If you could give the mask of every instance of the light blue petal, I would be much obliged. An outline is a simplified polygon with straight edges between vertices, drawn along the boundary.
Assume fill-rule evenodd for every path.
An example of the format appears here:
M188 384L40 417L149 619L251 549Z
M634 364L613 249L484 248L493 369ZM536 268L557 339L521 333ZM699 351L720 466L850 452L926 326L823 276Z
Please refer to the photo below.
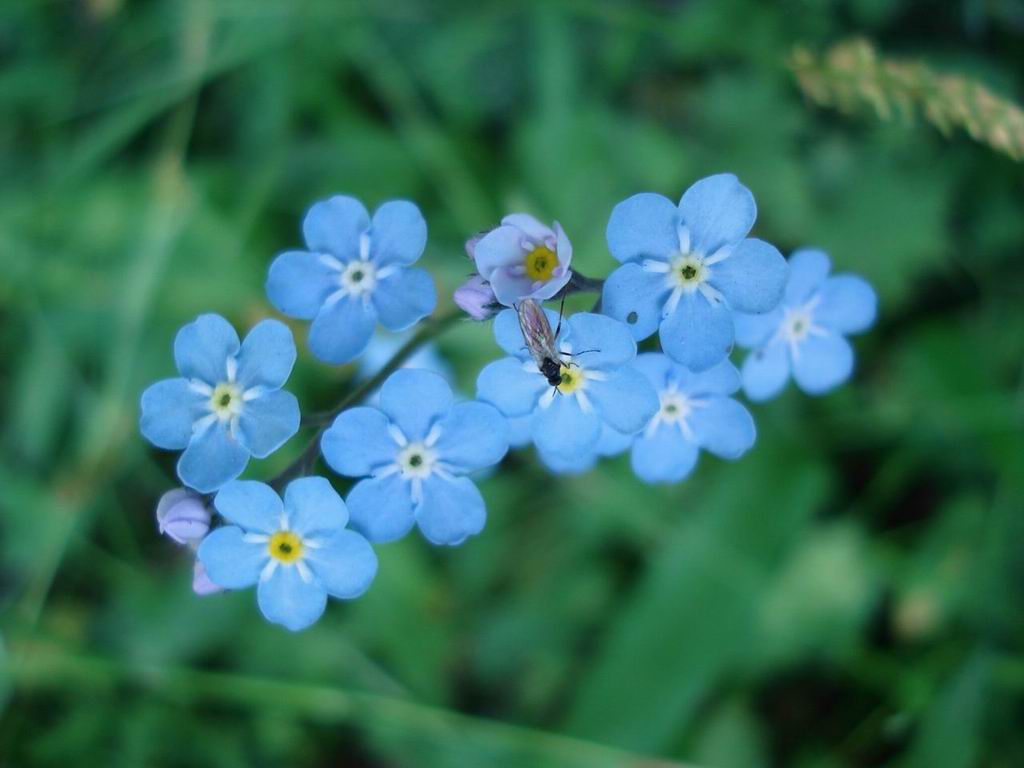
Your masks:
M642 480L648 483L673 483L681 481L689 475L696 465L699 451L696 445L686 440L677 426L662 424L650 435L644 434L638 437L633 445L631 455L631 465L635 474Z
M597 463L599 456L595 450L581 453L565 455L558 453L549 453L538 448L538 456L545 467L550 471L556 474L567 475L579 475L591 470Z
M509 430L509 443L511 448L521 448L531 443L531 438L533 413L532 412L524 416L512 417L507 419Z
M679 366L677 368L677 378L680 390L687 394L698 396L708 394L730 395L738 391L741 385L740 373L729 360L725 360L705 371L698 373L692 373Z
M799 348L799 354L793 359L793 376L798 386L807 394L814 395L822 394L845 382L853 371L854 357L852 348L846 338L830 333L824 336L808 336Z
M783 343L773 343L749 353L742 366L742 375L744 392L749 399L756 402L762 402L777 396L784 388L790 375L790 362L787 346Z
M621 262L643 259L653 259L666 261L680 249L678 232L679 210L674 203L662 195L651 193L636 194L617 204L613 210L606 229L606 237L609 249L613 256Z
M599 439L601 431L602 418L595 410L588 414L582 412L575 396L556 395L548 408L540 408L536 411L532 425L533 440L540 450L550 454L559 454L567 457L575 454L591 452Z
M845 335L864 331L874 323L877 312L877 295L869 283L858 276L843 274L826 279L820 289L820 303L813 311L814 320L828 328Z
M469 536L479 533L485 525L486 513L484 501L476 485L469 478L459 477L449 480L434 475L423 482L423 498L416 512L416 520L421 533L432 543L438 545L456 545L461 543Z
M529 355L519 322L517 312L512 309L505 309L494 318L494 330L495 338L500 347L508 354L523 359L527 359ZM553 334L558 327L559 317L557 312L545 308L544 312ZM563 334L567 327L563 325Z
M650 336L657 330L662 318L664 305L669 292L664 275L647 271L637 263L628 263L617 268L609 276L605 282L602 295L602 312L626 325L636 340L642 340Z
M601 435L595 448L595 452L600 456L605 457L609 457L617 455L625 451L630 448L635 438L634 434L621 433L605 424L602 428Z
M603 370L615 369L633 360L636 354L636 342L625 324L607 316L589 313L577 313L566 319L569 326L569 335L568 339L571 343L571 360L581 366L588 369L595 368Z
M735 340L738 345L747 348L759 347L768 342L778 329L784 317L784 309L782 305L766 313L760 314L733 313L735 332Z
M287 381L296 358L296 349L291 330L285 324L273 319L266 319L257 324L248 334L242 343L238 359L236 381L243 390L256 386L261 386L274 389L279 388Z
M269 553L266 543L249 543L244 540L245 532L241 528L232 525L219 527L206 536L199 545L197 556L205 569L207 577L215 584L226 589L240 589L252 586L258 581L261 570L269 559Z
M539 301L550 299L568 283L572 276L571 271L566 270L561 274L546 281L535 281L527 276L519 276L511 274L509 270L499 269L491 274L490 281L490 286L498 302L506 306L515 307L521 300L532 299Z
M191 388L188 380L181 378L161 380L149 386L141 396L140 431L144 437L159 448L177 450L184 449L191 439L193 424L208 412L208 396L201 395Z
M722 293L733 310L750 313L764 313L777 307L781 301L786 284L788 267L785 259L775 247L759 239L745 239L735 246L727 258L711 267L711 275L708 282Z
M800 305L808 301L828 275L831 268L829 257L823 251L815 249L802 249L793 253L789 259L789 275L784 297L785 304L793 306Z
M479 274L486 280L490 281L496 271L504 267L521 266L524 262L525 255L522 245L524 234L519 228L509 225L504 225L491 230L476 243L474 251L474 258Z
M509 430L507 421L495 407L486 403L473 401L456 404L449 414L437 422L442 434L434 446L441 461L456 471L466 473L496 464L501 461L508 449Z
M372 295L372 300L382 325L390 331L399 331L406 329L434 311L436 304L436 292L433 279L427 271L417 268L398 268L396 272L382 279L377 285Z
M369 587L377 573L378 561L374 551L365 538L354 531L340 530L320 540L320 547L306 550L305 559L321 583L332 596L344 599L352 599L364 593Z
M410 201L402 200L394 200L382 204L373 215L371 233L370 259L380 266L391 264L402 265L410 265L419 259L425 248L427 240L427 225L418 207Z
M200 432L194 434L188 446L179 458L177 469L179 477L184 484L202 493L211 493L230 481L238 477L244 469L249 459L249 451L237 440L230 435L226 425L220 422L214 422Z
M683 296L676 310L661 323L659 334L663 350L674 360L694 371L703 371L715 365L728 356L732 348L734 331L731 311L722 303L711 305L699 292Z
M239 526L247 532L270 534L280 529L281 518L284 508L281 498L269 485L258 481L242 480L228 483L217 494L214 500L214 505L218 512L229 522Z
M339 195L316 203L309 209L303 222L303 231L306 244L309 250L330 254L345 262L358 257L360 248L360 236L370 228L370 221L367 211L361 202L352 197Z
M525 416L533 412L542 393L550 386L542 375L524 370L524 362L516 358L506 357L490 363L481 370L477 380L477 398L495 405L504 415L511 417Z
M322 261L319 254L305 251L287 251L277 256L270 266L265 287L269 300L278 311L291 317L306 320L314 319L327 297L339 288L339 272Z
M322 437L321 446L324 457L332 469L340 474L352 477L360 477L372 474L395 460L399 448L387 430L391 420L377 408L357 407L342 412Z
M644 428L659 408L659 398L652 385L644 375L628 366L604 381L587 382L586 393L607 424L619 432L633 434Z
M174 357L179 372L185 379L197 379L213 386L227 379L226 366L227 358L235 355L239 350L240 342L234 329L222 316L215 314L205 314L178 330L174 343Z
M311 476L292 480L285 489L284 500L284 507L288 516L290 529L296 532L303 537L315 537L329 535L345 527L349 517L347 507L331 484L325 477Z
M368 346L377 318L373 304L365 304L361 298L345 297L330 305L322 308L312 323L309 333L309 346L314 355L322 361L333 364L342 364L352 361Z
M274 452L297 432L300 425L300 411L298 402L294 395L284 390L272 390L244 404L238 419L237 440L256 458L264 458Z
M693 431L696 442L705 450L726 459L736 459L752 447L756 439L756 431L753 419L749 411L734 399L721 396L710 396L702 399L704 404L693 409L688 421Z
M413 527L415 520L409 484L396 474L381 479L371 478L362 480L353 487L345 500L350 514L350 527L361 533L371 542L378 543L393 541L402 537Z
M380 395L380 408L402 432L409 441L420 441L427 437L432 425L451 410L454 400L450 386L442 376L431 371L408 369L401 369L392 374L383 384Z
M646 352L638 355L632 366L645 377L655 390L659 392L665 389L671 380L674 380L676 369L680 367L664 354L653 352Z
M297 631L307 628L317 621L325 610L327 595L325 588L315 578L307 583L300 575L295 565L279 565L270 578L259 582L257 590L257 599L260 610L268 621L281 625L292 631Z
M710 257L723 246L737 243L747 235L754 223L757 211L752 193L732 174L718 174L699 180L684 193L679 205L682 222L689 230L691 251Z

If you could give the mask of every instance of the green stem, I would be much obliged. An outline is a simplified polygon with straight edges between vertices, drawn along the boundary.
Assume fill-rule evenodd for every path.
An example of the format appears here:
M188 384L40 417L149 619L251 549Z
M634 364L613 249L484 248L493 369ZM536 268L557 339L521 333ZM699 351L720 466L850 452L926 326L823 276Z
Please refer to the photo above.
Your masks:
M289 465L268 482L276 488L296 477L307 473L313 466L320 454L320 441L323 434L340 412L361 402L382 385L382 383L422 346L440 335L460 318L466 316L459 310L455 310L424 322L415 335L406 342L378 372L348 393L333 410L316 414L305 420L306 424L319 426L310 442L300 455Z

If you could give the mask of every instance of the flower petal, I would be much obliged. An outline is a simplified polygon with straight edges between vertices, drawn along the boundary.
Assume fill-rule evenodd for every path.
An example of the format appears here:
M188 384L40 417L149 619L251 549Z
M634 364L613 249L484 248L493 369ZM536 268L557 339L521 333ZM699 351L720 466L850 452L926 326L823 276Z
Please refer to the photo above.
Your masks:
M310 349L317 358L330 364L343 364L349 362L363 352L368 344L377 320L377 313L372 304L367 304L360 298L346 296L329 306L323 307L317 315L310 328L308 341Z
M616 374L603 381L587 382L586 394L601 413L605 422L614 429L622 433L632 434L641 431L659 409L659 400L656 392L645 376L633 368L624 368Z
M477 380L477 397L497 407L504 415L512 417L525 416L533 412L541 395L549 386L544 377L540 373L526 372L523 361L516 358L506 357L490 363L481 370Z
M783 390L788 380L790 372L790 361L787 347L784 343L776 342L755 350L748 354L742 366L742 374L744 392L749 399L756 402L762 402L773 398Z
M342 261L348 261L358 257L360 250L360 236L370 228L369 215L361 202L353 197L338 195L316 203L308 210L303 222L303 231L306 244L309 250L330 254Z
M734 331L731 311L722 303L711 304L700 294L691 294L683 297L675 311L662 321L659 334L663 350L674 360L694 371L706 370L727 357L732 348Z
M549 238L555 238L555 233L552 228L545 225L531 215L523 213L515 213L507 215L501 220L501 224L516 227L524 234L533 241L538 243L542 243Z
M463 474L496 464L501 461L508 449L509 431L507 421L495 407L487 403L473 401L460 403L454 406L449 414L436 423L442 432L434 447L443 463Z
M291 330L285 324L273 319L266 319L254 326L242 343L238 359L236 378L238 385L244 390L254 386L261 386L274 389L279 388L287 381L296 358L296 349Z
M606 231L606 238L610 252L621 263L645 258L666 261L679 250L678 226L679 222L679 210L673 202L662 195L651 193L636 194L617 204L611 214Z
M735 175L726 173L707 177L696 182L682 196L679 209L683 223L689 230L691 251L710 257L723 246L736 243L746 237L756 218L756 205L751 191L740 183Z
M514 275L508 268L499 268L491 273L490 280L490 286L498 302L507 306L514 306L523 300L531 298L540 301L550 299L568 283L572 276L570 271L564 271L561 275L542 282L533 280L527 276Z
M676 370L680 390L687 394L696 396L708 394L729 395L738 391L741 385L740 373L730 361L726 359L709 369L699 373L693 373L680 366Z
M350 515L350 526L362 534L371 542L379 543L397 540L406 534L413 527L415 520L409 484L398 475L391 475L384 478L367 478L356 484L348 494L346 502Z
M533 413L532 412L524 416L511 417L507 419L509 430L509 443L511 448L521 448L531 443L531 437Z
M785 291L784 302L788 305L799 305L805 303L820 286L828 275L831 268L830 258L823 251L815 249L800 249L793 253L788 260L789 266L789 275Z
M269 579L260 581L257 590L257 599L260 610L268 621L279 624L292 631L297 631L307 628L317 621L325 610L327 597L326 589L316 579L306 582L299 573L299 569L293 565L278 566Z
M686 440L676 425L661 424L651 435L644 434L638 437L633 445L631 455L631 465L635 474L642 480L648 483L673 483L681 481L690 474L696 465L699 453L698 447L693 443Z
M478 534L483 528L486 521L485 503L476 485L469 478L459 477L449 480L434 475L423 482L423 499L416 510L416 519L419 529L430 542L439 545L456 545L462 543L468 536Z
M299 478L290 482L284 492L284 507L288 515L290 528L303 537L311 537L331 534L345 527L349 517L347 507L329 481L325 477L312 476Z
M841 334L852 334L866 330L874 323L877 312L877 295L870 284L859 276L843 274L826 279L820 288L821 301L814 311L814 320Z
M284 506L280 497L268 484L258 481L242 480L228 483L219 491L214 499L214 506L225 519L248 532L271 534L279 529Z
M368 407L357 407L343 411L326 431L321 439L321 448L325 459L331 468L340 474L352 477L359 477L369 475L395 461L397 445L387 430L391 420L379 409Z
M251 543L244 541L245 531L236 526L230 525L218 528L205 537L199 545L197 556L204 569L209 580L218 586L228 589L239 589L251 586L257 582L261 571L269 558L269 553L266 544Z
M309 549L305 557L317 577L330 595L344 599L352 599L364 593L369 587L377 573L378 561L374 551L366 539L354 531L338 530L320 541L320 546L315 549Z
M478 272L486 280L490 281L494 272L502 267L523 266L525 255L522 247L523 233L517 227L505 225L492 230L476 243L474 254Z
M537 409L532 425L533 440L539 449L551 454L560 454L564 456L592 451L600 436L602 419L595 410L585 414L581 409L575 396L556 395L550 405L546 408Z
M385 201L374 213L372 221L370 255L372 261L381 266L389 264L410 265L419 259L425 248L427 240L427 225L419 209L414 203L404 200Z
M180 374L187 379L197 379L208 384L215 385L227 379L226 360L238 353L240 344L237 334L234 329L222 316L215 314L205 314L178 330L174 343L174 358Z
M806 393L812 395L822 394L845 382L851 375L854 363L853 349L845 338L837 334L830 333L824 336L810 336L799 346L799 354L793 357L793 376L799 387Z
M586 369L595 368L604 370L617 368L633 360L636 354L636 344L627 326L623 323L608 316L589 313L577 313L565 320L569 327L568 340L572 343L571 360Z
M538 449L538 456L545 467L553 473L564 475L579 475L591 470L597 463L599 456L595 450L573 454L551 453Z
M339 272L322 261L320 254L306 251L288 251L278 255L270 265L265 289L270 301L277 310L288 316L305 320L313 320L328 296L339 287Z
M746 348L753 348L761 346L768 342L778 329L783 319L784 313L784 307L780 306L764 314L749 314L738 312L733 313L736 344Z
M419 268L398 268L394 273L379 281L372 295L372 302L376 308L379 320L384 327L392 331L402 331L433 312L436 305L436 292L433 279L429 273Z
M701 407L694 408L689 417L689 423L693 431L697 443L705 450L726 459L736 459L752 447L756 439L756 431L753 419L748 410L734 399L722 396L711 396L703 399Z
M200 432L194 434L189 444L179 459L177 466L178 475L184 484L202 493L211 493L230 481L238 477L244 469L249 459L249 451L236 439L230 435L226 424L222 422L213 422Z
M412 369L401 369L392 374L382 386L380 396L380 408L411 442L425 439L433 424L450 412L454 401L450 386L442 376L431 371Z
M664 354L655 352L646 352L638 355L632 366L643 375L657 392L664 390L675 377L676 371L681 368Z
M728 257L711 268L712 272L708 282L722 293L733 310L750 313L764 313L777 307L783 296L788 272L786 260L775 247L759 239L744 239L732 249Z
M140 431L145 438L159 448L175 450L184 449L190 441L194 423L208 412L207 403L209 398L192 389L188 380L180 378L162 380L150 385L141 395Z
M264 458L274 452L289 439L297 433L301 419L298 401L294 395L284 390L273 390L245 403L238 418L237 440L256 458Z
M663 274L647 271L641 265L634 263L627 263L614 270L605 281L602 294L602 312L626 324L635 339L640 340L647 338L657 330L663 315L663 309L669 290Z
M520 326L517 312L513 309L507 309L500 312L494 320L494 332L497 343L508 354L523 359L529 358L529 352ZM553 334L558 325L559 317L557 312L546 309L544 310Z

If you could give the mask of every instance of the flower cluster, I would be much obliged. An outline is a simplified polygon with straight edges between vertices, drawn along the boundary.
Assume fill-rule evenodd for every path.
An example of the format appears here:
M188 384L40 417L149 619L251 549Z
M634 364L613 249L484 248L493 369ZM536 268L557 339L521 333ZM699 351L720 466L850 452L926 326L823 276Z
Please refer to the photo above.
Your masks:
M524 213L513 213L465 244L476 269L452 300L474 321L493 320L494 339L504 354L479 371L474 399L455 393L446 378L448 367L428 345L458 314L425 320L436 308L436 291L430 274L415 265L426 248L427 225L415 204L405 201L384 202L372 215L353 197L337 196L312 205L302 225L306 249L284 251L271 262L265 289L271 303L286 317L309 321L308 347L315 358L331 364L359 363L360 381L329 416L306 419L317 430L290 466L267 482L239 479L252 458L267 458L298 433L303 423L297 399L284 388L297 356L291 328L276 319L261 321L242 339L220 315L203 314L180 329L172 345L178 376L154 383L141 394L140 432L158 448L181 451L176 472L183 486L165 493L155 509L159 531L195 554L193 588L197 595L256 587L257 604L266 619L292 630L307 628L323 614L328 596L351 600L369 589L378 568L374 548L417 530L431 544L456 546L485 529L486 502L474 478L502 461L508 449L534 444L541 462L556 474L585 472L603 458L628 452L635 475L646 483L675 483L693 473L700 451L734 461L754 446L755 420L734 394L759 402L780 394L790 376L806 394L823 394L851 377L854 354L846 336L866 330L875 320L877 300L869 284L855 275L830 275L831 263L822 251L799 250L787 261L772 244L748 236L757 216L753 194L730 173L698 180L676 204L659 194L639 193L613 207L606 231L609 252L621 264L602 282L572 269L573 246L558 221L549 226ZM601 293L592 311L564 315L565 296L590 291ZM311 474L319 457L347 488L344 498L326 476ZM735 343L750 350L739 371L728 358Z

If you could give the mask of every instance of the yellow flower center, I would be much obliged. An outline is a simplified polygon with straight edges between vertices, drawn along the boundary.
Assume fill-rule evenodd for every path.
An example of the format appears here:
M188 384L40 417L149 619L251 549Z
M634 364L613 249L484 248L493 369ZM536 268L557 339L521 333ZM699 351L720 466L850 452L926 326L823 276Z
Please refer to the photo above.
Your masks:
M709 271L701 258L687 254L678 257L672 262L670 272L670 283L675 287L681 288L685 291L695 291L699 285L707 279Z
M558 390L565 395L571 394L582 387L584 380L583 372L580 368L563 365L560 369L561 382L558 386Z
M291 563L301 558L303 551L303 545L301 540L298 535L290 531L278 531L269 538L268 545L269 554L274 558L285 563Z
M557 258L555 252L543 245L539 245L527 254L524 265L528 276L533 280L538 281L546 281L550 279L557 264Z

